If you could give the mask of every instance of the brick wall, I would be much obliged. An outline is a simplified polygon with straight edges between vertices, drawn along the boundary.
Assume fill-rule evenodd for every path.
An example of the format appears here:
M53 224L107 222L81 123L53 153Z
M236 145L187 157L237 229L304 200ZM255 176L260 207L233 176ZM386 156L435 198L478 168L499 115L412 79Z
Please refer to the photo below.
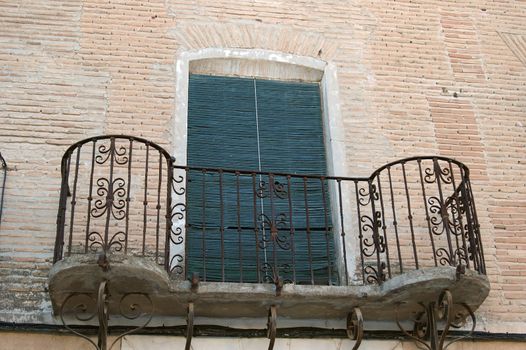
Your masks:
M8 1L0 3L0 149L9 166L3 219L0 234L1 319L5 321L44 321L49 312L46 284L52 254L58 198L60 157L68 145L84 137L107 133L123 133L145 137L168 147L172 142L176 76L175 61L181 52L211 47L262 49L318 58L337 65L341 108L345 128L348 175L367 175L375 168L394 159L413 155L436 154L458 158L471 168L492 292L479 312L483 330L520 332L526 319L526 139L526 70L524 45L526 8L525 1L310 1L180 1L66 0Z

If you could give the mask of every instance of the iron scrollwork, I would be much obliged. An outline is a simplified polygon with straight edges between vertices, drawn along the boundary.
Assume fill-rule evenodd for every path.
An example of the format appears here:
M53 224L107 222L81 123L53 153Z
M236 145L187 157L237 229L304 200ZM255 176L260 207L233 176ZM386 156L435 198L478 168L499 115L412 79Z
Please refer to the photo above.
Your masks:
M287 190L287 186L277 181L272 180L268 183L264 181L260 181L256 190L256 196L259 198L268 198L271 194L275 196L280 199L286 199L288 194Z
M273 249L280 249L286 251L290 251L292 247L290 232L288 226L292 224L289 219L288 215L284 212L274 213L274 200L283 200L288 198L289 193L288 190L290 187L275 180L273 175L269 173L269 181L259 181L258 187L254 189L254 194L257 198L270 200L271 213L266 214L262 212L257 215L258 232L262 232L257 243L260 249L266 249L270 247ZM260 270L263 274L265 282L274 284L276 288L276 295L280 295L284 283L292 283L291 279L281 277L288 274L292 271L291 265L286 263L280 264L265 262L261 264Z
M186 209L186 205L183 203L177 203L172 206L171 211L171 219L172 225L170 235L170 240L173 244L178 245L182 244L184 240L182 234L183 230L180 224L184 219Z
M441 181L446 184L451 184L452 178L451 170L447 167L441 167L437 159L433 159L433 167L427 167L424 171L425 174L424 179L426 183L436 183L437 181Z
M98 187L96 191L97 195L104 198L95 199L94 206L91 211L91 216L94 218L98 218L104 215L109 210L112 216L116 220L121 220L125 218L126 212L124 209L128 200L126 197L126 181L122 178L114 178L111 184L108 179L101 177L96 182Z
M361 257L370 258L377 256L379 260L380 254L386 253L386 243L384 238L379 231L382 226L382 213L378 210L374 210L374 202L379 201L380 197L375 184L370 184L366 187L363 187L358 190L358 206L362 208L370 207L375 214L371 216L361 213L359 218L360 222L361 242ZM381 284L386 278L384 271L386 264L382 261L375 262L376 267L369 265L364 266L363 271L365 275L365 280L370 284ZM371 237L364 237L363 233L371 233Z
M184 259L182 255L180 254L175 254L175 255L171 257L169 265L170 270L168 271L172 274L177 275L182 275L184 271L184 267L183 269L182 263Z
M124 146L117 147L115 144L115 139L111 138L110 141L110 147L104 144L100 144L98 148L98 154L95 158L95 161L100 165L105 164L112 156L115 163L121 165L125 165L128 163L129 159L127 155L128 149Z
M426 305L419 303L423 310L417 314L414 320L414 327L411 333L403 328L399 319L398 312L399 304L397 307L396 318L396 322L400 330L407 336L419 344L430 350L444 350L453 343L470 336L474 331L476 327L476 318L470 307L466 303L454 304L452 295L449 290L444 290L440 295L436 302L431 302ZM471 318L472 326L469 332L464 336L455 338L448 343L445 342L447 336L450 328L460 328L465 326L467 317ZM437 326L438 322L444 322L443 330L439 330ZM460 307L461 311L454 312L454 306Z
M443 203L437 196L432 196L427 199L429 206L428 210L430 214L431 231L435 236L448 235L457 240L457 244L452 251L445 248L438 248L434 253L441 265L445 265L454 266L458 264L468 265L468 258L467 249L464 243L459 243L459 240L463 242L469 239L469 230L467 224L463 225L462 221L463 209L459 203L460 199L455 195L448 197Z
M112 251L118 252L122 251L124 245L126 241L126 236L125 232L121 231L115 233L106 241L103 235L96 231L93 231L88 234L88 244L89 248L92 252L96 252L101 248L103 252L108 252Z
M95 181L97 198L93 201L93 206L89 212L90 216L95 219L107 215L118 221L124 220L127 215L127 210L126 206L130 199L127 190L127 181L121 177L114 178L112 173L109 178L104 177L100 177ZM96 231L92 231L87 234L87 241L90 251L97 252L100 248L103 252L107 253L111 251L119 252L123 250L127 238L125 231L119 231L108 236L107 232L103 233ZM96 164L105 165L109 160L111 169L114 163L120 165L126 165L129 161L128 148L122 145L117 147L115 143L115 139L111 137L109 147L105 144L100 144L97 148L98 153L94 158ZM90 196L89 201L93 200Z
M60 308L59 315L61 322L66 329L89 342L96 350L111 350L118 341L123 337L144 328L151 322L154 312L154 306L152 301L148 294L144 293L129 293L122 295L118 302L119 315L128 320L135 320L142 317L146 319L140 326L133 328L121 334L108 346L109 320L110 316L109 311L109 305L112 299L112 295L109 292L107 281L102 281L99 285L97 293L73 293L66 297ZM72 316L76 321L87 322L91 321L97 316L99 329L98 327L97 343L85 335L71 328L66 321L66 316Z
M262 235L260 239L259 244L260 248L263 249L271 242L275 242L281 249L286 250L290 250L291 246L289 238L291 238L286 235L280 235L280 231L286 228L288 221L286 213L281 213L277 214L274 218L270 218L268 215L261 213L258 217L258 221L261 227L262 232L270 231L270 235Z
M385 281L385 273L382 271L386 268L386 264L382 261L380 264L380 268L378 271L378 269L374 267L369 265L364 268L364 271L366 275L366 279L367 283L372 284L379 284Z
M184 243L183 224L184 226L186 211L186 205L182 200L172 205L170 212L171 212L170 219L169 240L172 245L180 245ZM182 197L186 195L186 178L183 176L174 174L171 183L172 193L179 197ZM171 274L181 276L184 272L183 264L184 258L182 254L174 254L170 259L168 266L169 271Z

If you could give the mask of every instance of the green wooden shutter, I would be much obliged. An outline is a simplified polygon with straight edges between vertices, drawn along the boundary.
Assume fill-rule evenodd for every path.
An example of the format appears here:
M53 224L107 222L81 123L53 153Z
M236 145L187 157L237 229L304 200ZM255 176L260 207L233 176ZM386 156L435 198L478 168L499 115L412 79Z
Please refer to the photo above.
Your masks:
M297 174L326 175L326 160L321 112L321 104L319 84L311 83L284 82L258 79L256 84L262 170L270 172L281 172ZM329 265L333 265L334 249L330 213L329 197L326 182L323 193L321 182L315 179L306 180L305 185L302 178L291 178L292 213L294 230L295 274L297 283L311 283L311 276L315 284L327 284L336 282L327 280ZM285 266L292 264L291 254L280 251L280 265ZM287 201L277 201L277 212L287 212L289 207ZM279 274L292 279L292 272L286 269ZM277 180L282 183L287 183L287 179L279 176ZM307 223L307 210L310 230L306 231ZM304 184L308 190L305 196Z
M285 82L240 78L191 75L189 87L188 131L188 166L256 170L304 174L325 174L326 168L319 89L318 84ZM261 282L270 271L263 271L266 264L276 253L281 277L293 281L291 251L276 248L256 242L254 217L270 216L271 207L269 198L258 199L254 207L253 178L224 173L220 181L218 173L193 171L189 173L188 198L187 264L189 273L197 272L208 281L222 281L226 281ZM331 224L325 220L330 218L328 192L322 190L320 180L307 180L291 178L292 223L287 219L280 229L284 235L290 234L291 223L294 227L295 283L335 283L336 275L329 282L327 271L333 263L333 244ZM275 216L282 212L289 216L289 198L275 198L272 203ZM276 177L276 181L287 185L287 178ZM256 262L256 247L258 243L259 259L259 266ZM307 212L311 231L306 230ZM269 180L258 176L257 182Z
M255 107L254 84L252 79L191 75L189 85L188 128L188 166L245 169L258 169L257 133L256 120L254 116ZM225 281L239 281L241 258L250 256L249 252L256 245L253 232L244 228L254 226L247 203L252 203L252 196L246 190L253 187L247 183L248 179L242 177L240 186L244 189L239 202L243 203L242 216L242 244L238 240L236 207L237 201L234 177L225 174L222 180L223 184L221 197L219 174L212 172L204 173L192 170L189 174L187 219L189 223L186 242L187 246L187 270L190 274L196 272L207 281L222 281L222 261L225 265ZM244 280L255 282L257 269L255 260L243 259ZM223 222L223 245L221 238L221 222ZM224 259L220 259L222 248Z

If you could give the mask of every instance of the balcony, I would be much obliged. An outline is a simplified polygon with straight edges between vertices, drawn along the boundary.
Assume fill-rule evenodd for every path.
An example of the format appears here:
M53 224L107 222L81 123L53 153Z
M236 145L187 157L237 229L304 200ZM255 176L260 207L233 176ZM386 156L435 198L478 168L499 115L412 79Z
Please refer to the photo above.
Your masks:
M275 173L248 170L203 168L174 165L171 156L158 145L140 138L113 135L91 138L72 145L62 159L62 178L53 269L50 276L50 293L55 313L64 323L95 322L95 309L104 305L106 324L147 326L154 317L204 316L216 318L256 317L269 316L269 335L275 327L277 315L293 319L348 319L348 332L360 333L358 319L400 321L418 316L417 324L425 328L422 314L434 315L437 308L448 306L448 325L472 315L489 293L480 230L467 167L458 161L443 157L413 157L389 163L365 178ZM141 313L136 310L140 303L144 304Z

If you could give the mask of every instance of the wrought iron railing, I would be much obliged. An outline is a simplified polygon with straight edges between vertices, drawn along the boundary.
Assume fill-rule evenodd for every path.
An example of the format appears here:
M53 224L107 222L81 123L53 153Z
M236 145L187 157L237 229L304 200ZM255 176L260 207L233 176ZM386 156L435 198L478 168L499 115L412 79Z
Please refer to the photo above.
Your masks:
M100 253L107 254L111 252L150 257L168 269L169 263L169 238L167 234L171 226L171 182L173 166L171 157L164 149L154 143L141 138L125 136L111 135L90 138L79 142L68 148L62 159L62 177L54 258L55 262L73 254Z
M6 162L1 153L0 154L0 223L1 225L3 211L3 207L5 188L7 173L7 166Z
M90 138L72 145L65 153L62 162L62 178L54 258L55 262L73 254L107 253L148 256L177 278L197 276L203 281L274 283L280 288L285 283L320 285L344 285L380 283L404 272L438 266L449 266L486 273L479 225L467 167L457 161L442 157L416 157L404 159L385 165L366 178L291 174L239 170L174 166L171 156L158 145L140 138L114 135Z
M203 281L248 282L273 282L278 286L288 282L300 284L364 284L381 283L387 279L410 270L447 265L486 273L478 221L467 168L460 162L442 157L415 157L401 160L383 166L367 178L353 178L273 173L252 171L174 166L174 208L181 208L173 214L179 244L186 238L185 251L177 253L178 266L174 266L173 271L189 276L197 273Z

